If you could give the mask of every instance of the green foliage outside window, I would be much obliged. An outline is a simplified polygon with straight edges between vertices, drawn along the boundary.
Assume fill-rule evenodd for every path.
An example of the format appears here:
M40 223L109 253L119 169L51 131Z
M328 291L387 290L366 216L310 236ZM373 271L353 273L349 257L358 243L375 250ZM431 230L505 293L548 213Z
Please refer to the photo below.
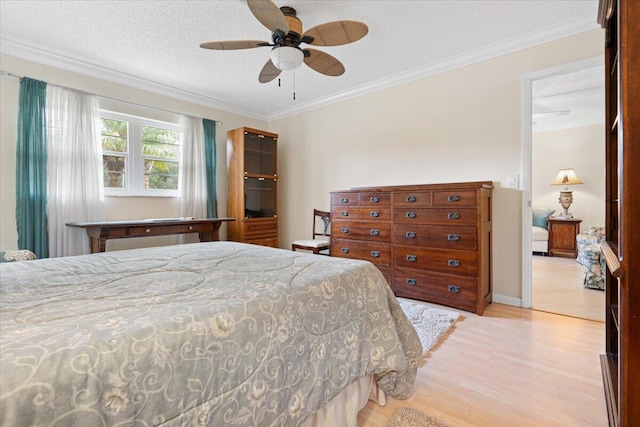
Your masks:
M128 122L110 119L102 119L102 124L101 135L103 154L103 183L104 187L113 188L124 188L125 184L125 169L126 171L125 157L115 153L128 153Z
M180 145L180 132L148 126L142 126L142 153L145 160L145 189L170 189L174 190L178 189L179 169ZM177 161L169 161L169 159Z
M179 182L180 141L181 137L180 132L146 125L141 125L140 129L141 135L141 153L144 163L144 188L154 190L177 190ZM129 148L128 121L103 118L101 132L103 155L103 180L105 188L125 188Z

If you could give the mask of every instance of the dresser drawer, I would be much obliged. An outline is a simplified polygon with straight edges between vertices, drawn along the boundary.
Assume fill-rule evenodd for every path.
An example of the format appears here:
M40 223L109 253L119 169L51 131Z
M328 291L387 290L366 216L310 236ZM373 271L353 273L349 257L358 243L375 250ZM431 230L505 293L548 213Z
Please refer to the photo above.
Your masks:
M191 225L184 223L186 224L181 224L169 225L161 227L156 227L136 226L127 228L125 233L121 232L122 237L133 237L154 236L171 234L188 233L203 231L203 224ZM121 237L112 232L108 235L111 237Z
M430 206L431 204L431 197L432 193L428 191L417 191L413 192L407 191L401 192L393 192L393 207Z
M371 207L352 207L332 206L331 215L332 220L368 221L390 221L391 213L391 209L388 207L383 208Z
M448 226L413 224L395 224L393 234L393 243L401 245L413 245L427 247L457 250L468 250L475 251L477 248L477 238L476 227L466 226Z
M331 193L330 199L330 203L331 207L346 206L358 206L359 201L358 199L360 194L351 192L341 192L337 193Z
M474 310L477 303L478 293L476 278L446 275L416 270L400 268L396 268L394 272L393 283L393 288L397 296L403 296L463 308L471 308Z
M369 261L375 264L386 265L390 265L391 261L391 243L384 243L360 241L345 239L341 239L331 238L331 256L364 260Z
M277 218L261 218L257 219L244 219L244 228L245 238L273 237L277 237L278 229Z
M394 265L403 268L411 268L453 274L457 274L469 276L475 276L477 273L477 252L468 252L447 250L429 249L399 245L394 246L394 247Z
M462 208L452 207L450 208L394 208L393 213L393 221L396 223L435 224L450 225L475 226L477 218L476 208Z
M373 206L390 207L391 196L389 192L367 192L359 194L359 206Z
M251 239L247 239L246 238L245 243L263 246L273 247L274 248L278 248L278 238L276 237L267 237L269 238Z
M337 238L372 241L385 242L391 242L391 226L389 222L373 221L348 221L334 220L331 224L331 235Z
M475 190L463 190L459 191L455 190L450 190L446 191L433 191L433 206L476 206L477 202L477 194Z

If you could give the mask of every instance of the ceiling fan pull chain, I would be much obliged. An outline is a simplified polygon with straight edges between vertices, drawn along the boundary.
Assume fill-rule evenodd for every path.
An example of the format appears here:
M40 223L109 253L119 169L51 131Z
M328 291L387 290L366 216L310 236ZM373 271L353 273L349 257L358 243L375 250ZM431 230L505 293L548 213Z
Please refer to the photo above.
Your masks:
M278 87L281 87L281 81L279 77L278 80Z
M296 74L294 69L293 76L293 100L295 100L296 99L295 94L295 78Z

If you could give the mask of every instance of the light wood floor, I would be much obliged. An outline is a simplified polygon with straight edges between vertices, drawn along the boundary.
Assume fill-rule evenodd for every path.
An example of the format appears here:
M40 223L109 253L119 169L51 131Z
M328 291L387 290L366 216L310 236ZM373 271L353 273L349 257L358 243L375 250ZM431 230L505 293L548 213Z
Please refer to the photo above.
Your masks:
M584 267L573 258L551 257L534 255L532 261L532 307L537 310L600 321L605 322L605 292L598 290L583 287Z
M604 350L605 335L603 323L493 303L488 306L483 317L460 311L462 316L449 333L431 352L424 366L419 369L414 390L408 400L389 399L384 408L370 401L360 413L357 424L361 427L382 427L400 407L412 407L431 414L455 427L565 427L607 426L607 418L599 359Z

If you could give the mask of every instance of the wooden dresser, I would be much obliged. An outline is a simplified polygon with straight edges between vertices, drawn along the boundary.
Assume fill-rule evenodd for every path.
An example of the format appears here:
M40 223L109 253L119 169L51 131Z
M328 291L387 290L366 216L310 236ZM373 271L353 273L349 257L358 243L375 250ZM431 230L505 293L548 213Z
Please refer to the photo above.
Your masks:
M492 298L491 267L491 196L493 187L491 182L452 183L366 188L361 188L331 193L332 235L332 256L369 260L380 269L392 287L396 295L451 306L481 314Z
M390 284L392 280L392 271L391 264L392 260L391 215L391 192L384 189L373 190L351 191L331 193L331 256L361 259L374 263L383 274Z

